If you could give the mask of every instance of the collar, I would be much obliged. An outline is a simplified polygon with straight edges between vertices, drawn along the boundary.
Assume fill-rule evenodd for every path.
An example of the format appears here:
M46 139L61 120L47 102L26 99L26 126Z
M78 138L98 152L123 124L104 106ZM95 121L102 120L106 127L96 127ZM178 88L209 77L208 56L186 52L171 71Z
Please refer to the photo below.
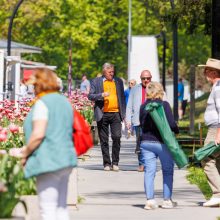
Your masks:
M103 82L108 80L103 76ZM114 77L112 81L115 81Z
M56 91L48 91L46 92L42 92L37 95L33 100L31 100L28 104L30 107L34 105L36 102L37 101L42 97L48 94L55 93L59 93Z

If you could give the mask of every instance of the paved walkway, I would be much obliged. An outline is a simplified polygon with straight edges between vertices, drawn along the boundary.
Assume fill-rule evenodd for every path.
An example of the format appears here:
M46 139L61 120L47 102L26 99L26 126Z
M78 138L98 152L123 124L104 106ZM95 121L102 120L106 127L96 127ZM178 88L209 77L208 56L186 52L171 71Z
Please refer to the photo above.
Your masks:
M102 158L99 146L96 146L90 153L91 157L85 161L81 161L79 164L78 173L78 182L79 194L85 201L79 205L79 211L73 211L70 206L71 219L84 220L143 220L149 219L150 220L164 219L168 220L216 220L218 215L220 217L220 208L205 208L200 206L205 200L202 194L195 185L189 184L185 177L187 174L187 170L175 170L173 200L178 202L178 207L171 210L165 210L160 208L156 210L152 210L148 211L143 209L145 202L145 197L143 183L143 173L136 172L137 166L137 159L134 153L134 139L123 139L122 144L120 160L120 167L121 171L117 172L104 172L102 165ZM159 165L155 183L156 200L160 203L162 202L162 176Z
M204 208L201 205L205 200L202 194L195 185L189 184L185 177L187 174L187 170L175 170L173 200L178 202L178 208L167 210L159 208L155 210L144 210L145 198L143 183L143 173L136 172L137 166L137 159L134 150L135 141L132 138L128 140L123 139L120 157L120 172L114 172L113 171L107 172L103 171L102 162L102 158L99 146L94 147L90 153L90 158L79 162L78 175L78 187L79 195L84 201L78 205L79 210L73 210L72 206L69 206L71 220L124 220L164 220L217 220L217 216L220 216L220 208ZM156 199L160 205L162 202L162 177L159 164L158 162L158 171L156 176L155 185ZM31 207L28 220L39 220L36 196L29 198L28 206Z

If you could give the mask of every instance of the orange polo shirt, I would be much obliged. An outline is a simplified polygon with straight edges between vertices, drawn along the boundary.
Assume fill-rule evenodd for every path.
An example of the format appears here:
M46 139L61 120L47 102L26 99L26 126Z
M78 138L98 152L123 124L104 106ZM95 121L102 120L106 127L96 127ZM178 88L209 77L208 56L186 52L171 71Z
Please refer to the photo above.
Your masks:
M116 85L114 80L110 81L109 80L105 80L104 82L103 80L103 86L104 92L108 92L111 94L107 97L104 97L104 110L102 111L107 112L119 112L118 100L117 96Z

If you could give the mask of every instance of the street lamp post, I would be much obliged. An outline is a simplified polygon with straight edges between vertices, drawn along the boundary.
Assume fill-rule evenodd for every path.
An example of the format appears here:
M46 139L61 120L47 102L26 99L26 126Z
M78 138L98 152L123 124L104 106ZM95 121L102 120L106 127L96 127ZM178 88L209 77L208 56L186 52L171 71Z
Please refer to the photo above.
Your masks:
M131 21L132 13L131 11L132 7L132 0L129 0L129 9L128 24L128 80L130 79L130 75L131 75L130 71L131 63L131 42L132 26L132 19Z
M11 18L10 16L10 21L8 31L7 51L8 56L12 55L11 54L11 41L13 22L15 16L19 8L23 1L24 0L19 0L14 9Z
M162 84L165 92L166 90L166 79L165 75L166 71L166 35L164 31L162 31L161 33L163 40L162 38L163 42L163 50L162 63L163 67L162 65Z
M177 122L178 120L178 34L177 29L178 31L177 19L178 18L174 17L172 22L173 34L173 80L174 80L173 84L174 90L173 89L174 95L174 118ZM170 0L172 10L174 10L175 6L174 4L174 0Z
M11 54L11 43L12 33L13 21L16 14L19 8L23 1L24 0L19 0L14 9L11 17L10 18L9 26L8 28L7 43L7 55L10 56ZM3 92L6 92L6 71L4 71L3 82Z
M69 46L69 62L68 77L68 97L70 97L72 93L72 39L70 39Z

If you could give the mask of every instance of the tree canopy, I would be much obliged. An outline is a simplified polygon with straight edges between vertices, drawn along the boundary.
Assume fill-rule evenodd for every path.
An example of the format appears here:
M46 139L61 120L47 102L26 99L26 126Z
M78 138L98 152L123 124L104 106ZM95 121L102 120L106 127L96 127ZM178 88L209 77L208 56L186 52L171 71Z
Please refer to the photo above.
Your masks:
M70 38L73 43L73 54L72 58L73 64L73 78L79 78L82 73L87 73L89 78L94 76L101 71L102 64L106 62L111 62L116 65L117 75L127 77L127 46L128 24L128 0L55 0L51 1L39 0L24 0L18 11L16 18L15 17L12 33L12 40L43 48L43 53L39 55L32 55L30 59L44 62L50 65L54 65L58 66L57 72L63 79L67 79L68 65L68 51ZM132 35L153 35L158 34L162 31L165 31L167 38L167 58L166 62L167 66L172 66L172 23L173 19L177 19L178 23L179 49L179 61L187 67L192 64L196 64L205 61L210 54L211 43L210 38L210 22L211 0L174 0L175 7L172 9L170 0L132 0ZM18 0L1 0L0 11L0 27L1 29L0 38L7 38L7 34L9 19ZM162 41L158 39L159 55L161 58L162 50ZM184 71L179 73L185 75ZM29 58L30 54L25 57Z

